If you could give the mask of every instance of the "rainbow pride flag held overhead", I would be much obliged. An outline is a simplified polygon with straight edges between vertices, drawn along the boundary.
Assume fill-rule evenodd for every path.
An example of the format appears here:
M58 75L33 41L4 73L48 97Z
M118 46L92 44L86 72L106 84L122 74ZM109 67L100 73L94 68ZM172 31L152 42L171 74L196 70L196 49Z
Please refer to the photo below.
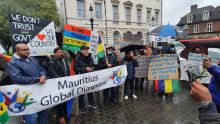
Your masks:
M80 51L81 46L85 45L89 47L90 46L91 30L75 26L67 24L65 26L64 34L63 49L68 50L69 50L75 53L76 52Z
M156 92L161 93L176 93L180 92L180 81L178 80L154 80L154 84L156 91Z
M0 92L0 124L5 124L9 119L9 117L7 111L7 106L5 105L3 96Z

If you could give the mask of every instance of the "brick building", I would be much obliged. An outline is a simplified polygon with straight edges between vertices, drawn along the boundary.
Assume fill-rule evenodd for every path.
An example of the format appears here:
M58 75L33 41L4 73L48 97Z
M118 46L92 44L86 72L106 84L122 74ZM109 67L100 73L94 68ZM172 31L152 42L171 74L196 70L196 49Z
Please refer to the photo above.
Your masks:
M216 7L216 8L212 6L208 6L200 8L197 8L197 5L192 5L191 8L191 10L187 15L183 16L177 25L183 28L189 35L188 39L203 39L212 38L216 38L220 37L220 6Z
M211 6L209 6L198 8L198 6L196 5L192 5L191 7L191 11L187 14L181 18L181 19L177 25L181 27L187 32L188 36L183 39L180 39L180 42L184 43L185 45L189 46L186 51L188 52L196 47L199 47L205 53L207 53L207 48L211 48L209 47L216 48L220 48L220 6L215 7Z

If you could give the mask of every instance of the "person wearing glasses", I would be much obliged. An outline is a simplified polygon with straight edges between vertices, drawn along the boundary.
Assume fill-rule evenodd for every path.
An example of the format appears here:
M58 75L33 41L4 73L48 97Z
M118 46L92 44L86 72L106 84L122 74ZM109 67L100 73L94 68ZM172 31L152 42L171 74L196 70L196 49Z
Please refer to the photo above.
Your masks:
M37 84L41 85L45 84L46 78L46 72L45 70L38 62L34 57L30 57L30 52L28 46L25 44L19 43L21 44L17 44L15 48L15 53L12 58L10 62L7 63L7 68L6 66L10 79L11 79L13 84L17 84L24 85L34 84L39 83ZM38 119L39 124L46 124L47 122L47 111L45 110L40 112L23 116L25 124L36 124Z

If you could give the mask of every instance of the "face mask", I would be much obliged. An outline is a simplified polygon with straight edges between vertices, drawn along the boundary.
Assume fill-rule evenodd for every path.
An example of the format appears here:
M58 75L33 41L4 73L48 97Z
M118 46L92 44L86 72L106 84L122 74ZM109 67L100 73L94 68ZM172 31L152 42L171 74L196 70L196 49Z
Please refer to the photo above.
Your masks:
M108 54L112 54L113 52L112 51L108 51Z
M158 46L158 49L162 49L162 46Z
M170 48L171 51L175 51L175 48Z

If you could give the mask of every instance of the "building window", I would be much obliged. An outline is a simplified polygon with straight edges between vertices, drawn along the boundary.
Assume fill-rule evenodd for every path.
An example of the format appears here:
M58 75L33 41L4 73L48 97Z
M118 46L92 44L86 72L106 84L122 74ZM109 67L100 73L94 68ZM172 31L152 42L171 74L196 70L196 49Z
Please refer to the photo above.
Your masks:
M159 22L159 11L155 11L155 21L157 25Z
M81 18L85 18L85 2L81 0L77 0L77 7L78 17Z
M206 31L208 32L212 32L213 30L213 24L212 23L208 23L207 26Z
M113 34L113 41L114 45L119 45L120 33L117 31L116 30Z
M194 33L199 33L199 25L194 25L193 32Z
M114 24L118 24L119 22L118 23L119 19L119 16L118 5L113 5L113 22Z
M142 10L141 9L137 9L137 25L140 26L141 26L142 18Z
M147 23L150 23L151 21L151 10L147 10Z
M209 12L208 11L204 11L203 14L203 20L208 20L209 18Z
M187 23L192 23L193 17L193 15L189 15L191 16L187 16Z
M102 19L102 4L100 3L95 3L95 11L96 19Z
M126 21L127 25L131 25L131 8L130 7L126 7Z

